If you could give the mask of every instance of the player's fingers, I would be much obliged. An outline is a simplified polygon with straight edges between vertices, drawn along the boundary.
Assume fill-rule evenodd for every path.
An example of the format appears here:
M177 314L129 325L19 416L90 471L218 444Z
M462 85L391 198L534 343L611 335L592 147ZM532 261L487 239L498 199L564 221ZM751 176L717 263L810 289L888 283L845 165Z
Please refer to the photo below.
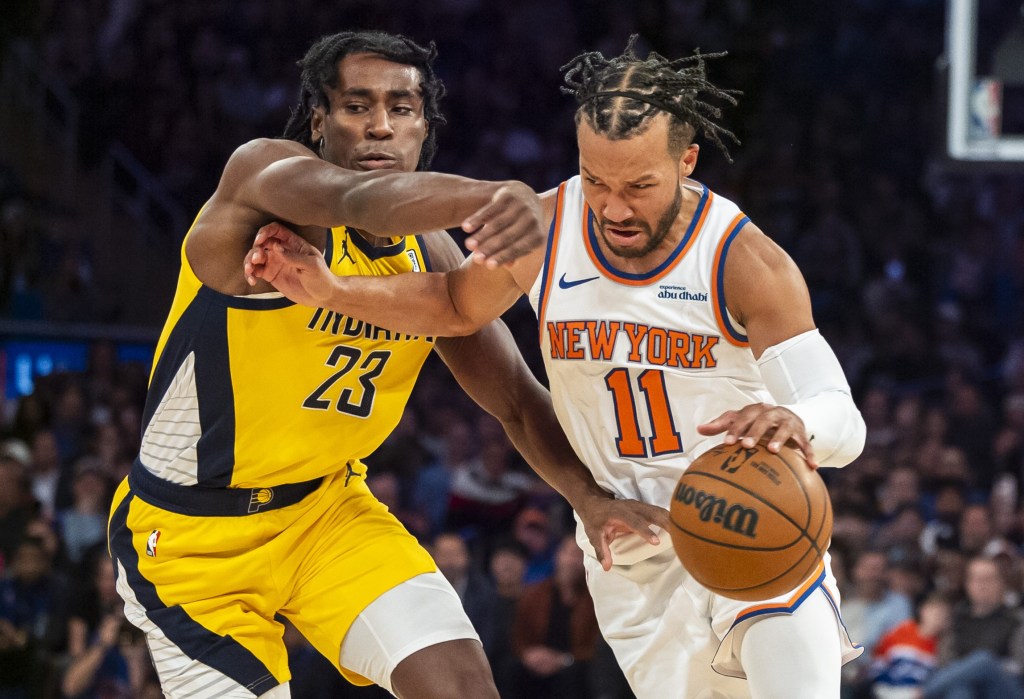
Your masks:
M758 413L749 423L739 436L741 443L744 447L751 448L758 444L764 437L776 431L780 423L779 415L770 410Z
M773 437L769 446L770 451L773 444L783 445L789 443L794 446L802 452L810 468L816 469L819 465L816 459L811 442L807 435L802 423L784 423Z
M737 411L730 410L712 420L697 426L698 432L705 436L712 436L725 431L738 415Z
M792 440L799 448L801 440L800 436L796 431L791 423L787 422L781 422L770 435L767 439L767 449L773 453L778 453L782 447Z
M255 265L253 261L253 255L255 251L250 251L246 256L243 267L244 267L244 273L249 284L253 286L256 282L255 271Z
M648 521L664 530L668 530L670 523L670 514L667 509L653 505L642 504L646 511L646 517Z
M729 445L735 444L749 433L751 426L754 422L758 413L754 410L750 410L749 407L737 412L726 428L723 443Z
M485 221L475 230L470 238L473 242L473 250L489 256L508 246L517 236L517 221L513 218L507 216L502 213L496 212ZM518 227L522 228L521 222Z
M271 240L268 249L278 256L278 262L286 262L295 267L305 269L309 260L308 257L302 250L298 250L288 247L277 240ZM268 262L271 260L268 255Z
M261 227L258 231L254 242L254 246L260 246L269 238L283 230L287 230L279 222L271 222Z
M503 201L492 199L490 202L479 209L464 220L462 224L462 229L466 232L474 235L488 224L491 223L502 214L506 207Z

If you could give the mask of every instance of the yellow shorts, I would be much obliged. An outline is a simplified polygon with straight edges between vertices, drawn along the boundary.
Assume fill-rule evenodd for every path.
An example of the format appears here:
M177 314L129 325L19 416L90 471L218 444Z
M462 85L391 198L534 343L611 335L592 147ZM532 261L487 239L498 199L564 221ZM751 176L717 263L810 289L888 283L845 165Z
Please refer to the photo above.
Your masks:
M368 490L363 480L348 473L330 474L290 505L285 488L207 491L168 484L166 489L154 492L135 472L119 486L112 505L108 540L118 574L118 590L126 602L125 615L145 632L166 696L254 697L291 678L278 614L290 621L325 656L338 666L341 645L353 620L378 596L416 575L437 570L428 553ZM224 495L225 513L243 496L253 514L211 515L217 508L218 492ZM369 684L367 680L338 667L355 684Z

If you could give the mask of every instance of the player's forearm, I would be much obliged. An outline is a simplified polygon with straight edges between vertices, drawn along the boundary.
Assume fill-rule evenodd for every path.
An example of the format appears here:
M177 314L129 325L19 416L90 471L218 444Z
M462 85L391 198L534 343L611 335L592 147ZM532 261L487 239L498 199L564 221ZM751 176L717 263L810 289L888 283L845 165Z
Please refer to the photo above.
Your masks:
M322 307L391 331L412 335L452 337L466 335L475 331L476 326L460 315L449 294L447 275L439 273L409 273L384 277L346 276L333 278L329 296L323 300Z
M315 158L297 156L274 161L261 171L254 182L253 194L254 204L272 216L299 225L313 225L326 227L349 226L380 235L395 234L409 235L436 231L460 226L464 220L486 204L503 183L479 181L448 174L421 172L412 173L383 171L367 172L348 171Z
M565 436L556 416L547 391L538 384L519 392L518 409L513 418L503 421L506 431L512 442L534 470L545 482L562 495L575 511L584 511L588 502L596 498L607 499L613 497L598 485L587 467L582 463Z
M521 293L506 270L486 270L483 266L467 263L462 268L445 273L407 273L382 277L347 276L334 278L330 295L321 306L386 329L408 334L449 337L470 335L496 319L518 299Z
M864 446L866 435L865 423L851 396L851 392L838 359L817 330L812 330L788 339L767 349L758 360L758 366L766 386L776 402L796 414L803 422L818 462L822 466L837 467L845 466L859 456Z

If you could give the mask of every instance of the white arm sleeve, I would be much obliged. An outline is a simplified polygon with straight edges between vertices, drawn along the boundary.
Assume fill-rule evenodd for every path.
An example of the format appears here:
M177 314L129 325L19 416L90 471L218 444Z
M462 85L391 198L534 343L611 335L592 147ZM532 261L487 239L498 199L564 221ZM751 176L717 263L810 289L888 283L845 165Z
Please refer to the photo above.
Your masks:
M866 426L860 413L852 399L851 391L838 359L818 330L814 329L786 340L765 350L757 363L764 382L777 404L792 411L803 421L820 466L841 467L853 461L863 450L866 434Z

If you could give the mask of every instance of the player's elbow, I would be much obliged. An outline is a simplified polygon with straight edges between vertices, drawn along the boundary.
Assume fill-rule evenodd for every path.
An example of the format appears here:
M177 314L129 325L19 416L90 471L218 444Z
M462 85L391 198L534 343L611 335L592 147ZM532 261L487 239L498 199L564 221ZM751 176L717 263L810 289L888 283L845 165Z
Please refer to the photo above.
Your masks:
M445 324L445 329L442 335L450 337L463 337L473 335L482 328L484 324L477 322L472 319L461 315L456 311L451 314Z
M450 275L445 274L443 293L448 302L445 314L444 329L443 336L462 337L472 335L479 331L492 320L488 318L480 318L466 312L460 305L458 301L458 296L451 284Z
M866 440L866 425L860 412L850 398L849 401L843 427L838 432L837 438L826 454L817 453L819 465L836 468L845 466L860 456L863 451Z

